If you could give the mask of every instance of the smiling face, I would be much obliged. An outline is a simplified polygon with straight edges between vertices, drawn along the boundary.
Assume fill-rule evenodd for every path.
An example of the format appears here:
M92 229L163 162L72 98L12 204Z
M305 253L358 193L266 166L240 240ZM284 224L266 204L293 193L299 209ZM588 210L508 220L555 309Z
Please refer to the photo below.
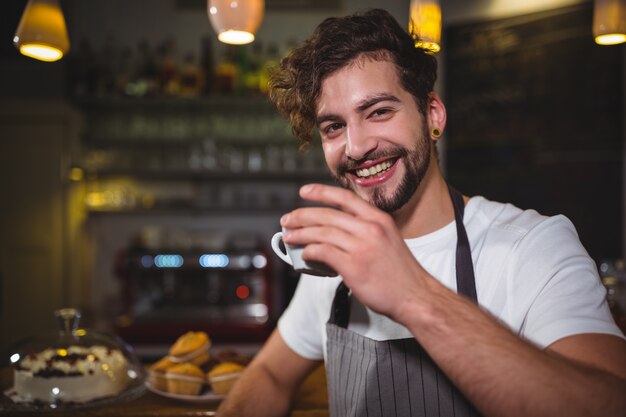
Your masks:
M389 61L377 61L362 57L349 65L329 75L323 82L316 109L317 122L327 163L332 174L341 186L352 190L375 206L390 213L395 212L409 202L422 183L431 163L431 146L428 127L412 95L402 88L394 64Z

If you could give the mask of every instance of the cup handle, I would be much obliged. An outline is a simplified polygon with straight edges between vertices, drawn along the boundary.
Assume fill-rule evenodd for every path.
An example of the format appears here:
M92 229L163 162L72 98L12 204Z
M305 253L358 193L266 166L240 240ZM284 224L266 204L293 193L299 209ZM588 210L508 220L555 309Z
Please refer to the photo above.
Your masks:
M283 232L278 232L273 235L273 236L271 240L271 246L276 255L280 257L282 260L290 265L294 265L293 264L290 258L286 253L281 250L280 246L280 242L282 239Z

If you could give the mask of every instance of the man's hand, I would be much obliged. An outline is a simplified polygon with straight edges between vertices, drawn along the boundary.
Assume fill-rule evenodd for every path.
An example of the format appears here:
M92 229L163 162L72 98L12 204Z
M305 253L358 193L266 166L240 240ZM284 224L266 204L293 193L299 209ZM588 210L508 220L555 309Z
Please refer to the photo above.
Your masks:
M424 292L424 279L431 279L426 272L417 262L402 238L391 216L368 203L353 192L342 188L318 184L310 184L301 188L300 194L303 199L323 204L329 207L309 207L299 208L281 217L281 225L290 230L282 237L286 243L306 246L303 252L303 259L325 262L338 272L356 297L366 306L397 321L402 322L400 312L405 302L415 303Z

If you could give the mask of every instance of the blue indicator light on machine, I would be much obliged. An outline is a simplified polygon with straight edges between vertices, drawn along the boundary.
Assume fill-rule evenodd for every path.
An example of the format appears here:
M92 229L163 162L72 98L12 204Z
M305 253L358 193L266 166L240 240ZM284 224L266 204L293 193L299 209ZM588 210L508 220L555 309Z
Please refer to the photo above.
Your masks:
M235 264L237 268L245 269L249 268L251 261L251 260L250 256L246 255L241 255L234 260L236 260Z
M145 268L149 268L153 266L154 264L154 259L152 256L148 255L145 255L141 257L141 265Z
M203 254L199 259L199 263L202 267L207 268L222 268L227 267L230 261L228 256L224 254Z
M252 259L252 263L255 268L260 269L264 268L267 264L267 260L265 256L260 254L256 254Z
M173 254L162 254L155 256L154 261L155 265L159 268L180 268L183 264L183 258L181 255Z

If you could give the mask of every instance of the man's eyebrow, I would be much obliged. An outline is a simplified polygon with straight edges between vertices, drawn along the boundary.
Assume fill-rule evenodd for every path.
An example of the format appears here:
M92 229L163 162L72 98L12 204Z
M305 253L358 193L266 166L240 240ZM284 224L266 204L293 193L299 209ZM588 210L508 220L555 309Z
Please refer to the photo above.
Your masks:
M401 101L395 96L390 94L382 93L367 97L364 99L357 105L356 110L359 113L364 111L380 102L386 101L397 102ZM332 122L336 121L341 120L341 117L335 114L321 114L316 117L316 125L318 126L325 122L331 121Z
M367 97L359 103L356 109L358 112L362 112L366 110L370 107L377 104L377 103L385 101L400 102L399 98L393 95L385 93L380 93L382 94L378 94L371 96Z

